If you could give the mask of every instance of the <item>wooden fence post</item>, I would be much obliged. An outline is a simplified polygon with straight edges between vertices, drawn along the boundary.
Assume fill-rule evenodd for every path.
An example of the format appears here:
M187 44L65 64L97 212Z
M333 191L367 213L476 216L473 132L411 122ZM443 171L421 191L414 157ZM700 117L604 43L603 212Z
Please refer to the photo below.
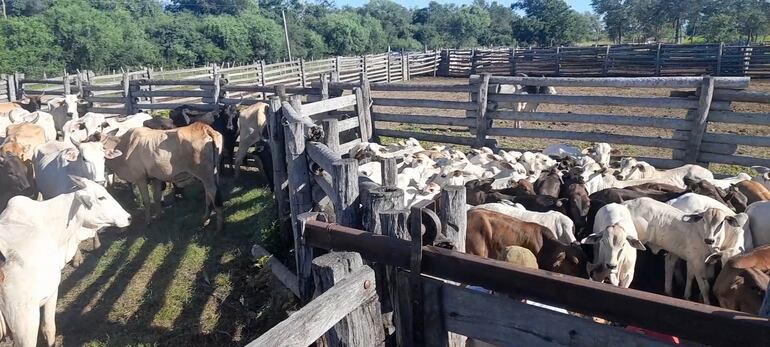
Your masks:
M603 76L607 77L608 75L610 60L611 44L607 44L606 48L603 65L602 68L602 74Z
M268 110L268 126L271 155L273 159L273 192L277 205L279 221L283 229L284 226L283 222L290 214L288 196L286 150L284 142L284 131L282 126L281 99L277 96L272 96L269 101L270 106ZM286 239L289 230L283 230L282 236Z
M259 70L260 86L266 86L265 79L266 81L265 76L266 68L264 60L260 60L259 63ZM261 94L263 99L267 99L266 91Z
M661 52L662 44L658 42L657 48L655 65L656 73L655 71L655 76L661 76Z
M320 95L321 93L321 99L324 100L329 99L329 75L325 73L324 73L320 75L320 84L321 90Z
M392 319L395 329L396 345L400 347L413 345L413 304L410 298L410 286L409 277L392 266L385 266L385 277L388 287L385 293L382 297L387 295L392 308ZM378 217L380 221L382 233L387 236L407 240L411 240L408 228L409 210L401 209L382 211Z
M356 309L349 313L324 335L328 347L357 346L380 346L384 345L385 335L382 323L382 317L377 294ZM364 267L360 254L352 252L333 252L318 257L312 261L312 270L316 289L315 296L317 297L351 274Z
M701 86L697 113L693 121L689 141L684 160L690 163L694 163L698 162L698 158L700 153L700 149L706 129L709 112L713 96L714 86L714 78L710 76L705 76Z
M70 75L66 73L65 73L62 79L63 85L63 92L66 96L67 95L71 94L71 88L70 79Z
M478 149L484 146L486 141L487 125L486 113L487 111L487 98L489 83L491 75L486 73L482 75L482 80L479 86L477 100L476 129L476 139L475 144Z
M396 186L397 174L397 163L396 158L383 158L381 162L382 186Z
M333 189L339 198L333 200L335 204L335 208L336 222L341 225L354 228L358 228L361 224L361 219L359 205L358 162L356 159L343 159L332 164Z
M332 81L334 82L339 82L339 76L341 69L341 61L342 57L338 56L336 56L334 62L334 68L333 72L336 72L337 76L338 79L335 81L333 77L334 77L334 74L332 74Z
M6 79L8 100L9 102L16 101L17 99L17 94L16 96L17 88L17 82L16 77L16 73L11 75L11 74L7 75L7 81Z
M367 74L368 70L367 63L366 55L361 55L360 58L362 62L362 69L361 73L366 74Z
M373 127L371 113L371 108L372 102L370 84L369 85L368 75L366 71L360 75L360 86L363 99L364 102L363 107L365 119L361 126L365 126L366 132L365 131L366 137L362 137L362 141L371 141L373 135Z
M510 56L509 60L510 58L509 64L510 62L510 76L515 76L516 74L516 67L515 58L516 48L510 48L509 51Z
M327 146L331 150L336 153L340 153L339 129L338 120L335 118L327 118L322 121L323 128L325 137L324 142Z
M16 100L18 100L24 97L24 91L23 80L25 76L25 74L16 72L15 74L14 72L15 92L15 96Z
M402 79L403 81L407 81L410 79L409 72L409 53L407 52L402 52L401 55L401 59Z
M356 96L356 109L357 115L359 122L359 135L362 141L367 141L368 133L367 135L366 116L366 104L361 88L354 88L353 92Z
M724 47L724 43L720 42L718 49L717 60L715 75L717 76L721 76L721 70L723 54Z
M305 131L303 122L289 122L283 125L286 149L286 153L288 180L289 199L291 210L292 223L294 234L295 248L302 243L302 233L304 229L304 223L298 216L312 210L312 200L310 186L310 179L308 171L308 164L305 149ZM310 300L312 292L312 284L308 283L306 276L300 275L309 273L309 266L312 256L307 259L305 254L295 253L297 268L297 273L300 281L299 288L303 304ZM288 112L284 107L283 112Z
M217 105L218 105L220 96L221 88L220 81L221 83L221 74L217 73L216 72L213 76L212 100L212 104Z
M148 67L146 70L147 79L149 80L153 80L155 76L154 70L153 69ZM153 87L152 83L148 83L147 88L148 91L153 91ZM149 97L148 100L149 100L151 104L155 104L155 97Z
M386 54L386 82L389 83L391 82L391 54L389 49L388 52Z
M436 77L437 75L438 68L440 59L439 58L439 50L437 49L435 50L434 51L433 70L433 77ZM449 54L447 57L449 61Z
M446 237L454 243L457 252L465 252L465 244L467 220L466 210L466 191L464 186L445 186L440 193L440 204L441 208L439 214L442 224L442 229Z
M560 46L556 48L556 52L555 59L556 59L555 72L556 76L561 76L560 68L561 60L561 46Z
M125 101L124 100L125 105L124 107L125 115L129 115L134 114L134 105L133 96L131 92L130 78L129 74L124 72L122 76L122 84L124 97Z
M304 59L302 58L299 59L300 71L300 79L301 85L302 87L306 87L306 78L304 64Z

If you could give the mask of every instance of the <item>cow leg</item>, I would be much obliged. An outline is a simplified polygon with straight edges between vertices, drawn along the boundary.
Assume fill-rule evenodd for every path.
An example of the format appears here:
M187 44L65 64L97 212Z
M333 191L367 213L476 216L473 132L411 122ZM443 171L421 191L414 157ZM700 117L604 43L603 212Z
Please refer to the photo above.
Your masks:
M144 206L145 217L145 221L146 225L150 224L152 219L151 212L151 204L148 183L147 181L143 181L137 184L137 186L141 196L141 200Z
M153 206L155 210L156 216L159 216L162 212L161 204L163 195L163 190L162 186L164 183L159 180L152 180L153 200Z
M691 297L692 293L692 283L694 279L695 275L694 276L694 271L689 264L689 262L687 262L686 271L686 280L684 292L684 296L683 298L688 301Z
M693 264L692 269L693 267L693 275L697 281L699 289L701 293L703 299L703 303L710 306L710 300L709 296L710 290L710 286L706 276L705 268L704 264Z
M97 231L92 239L93 244L93 248L94 250L100 248L101 246L100 240L99 238L98 231Z
M259 138L257 132L250 134L244 139L240 141L238 148L233 165L233 169L235 172L235 179L239 178L239 174L240 168L248 152L248 149L257 142L258 142Z
M30 302L28 303L15 303L15 305L19 305L22 307L14 307L20 310L10 312L11 317L5 317L5 320L11 332L14 344L14 346L36 346L38 334L38 328L40 324L40 310L37 303Z
M81 251L78 245L78 248L75 253L72 260L72 266L74 267L78 267L83 263L84 259Z
M665 275L664 292L669 296L673 297L672 283L673 279L673 273L675 269L678 258L674 254L668 253L665 257L665 265L664 267L665 271Z
M56 331L55 318L57 298L57 292L55 291L48 299L44 305L43 312L43 323L42 328L43 334L46 340L49 347L54 346L56 339Z

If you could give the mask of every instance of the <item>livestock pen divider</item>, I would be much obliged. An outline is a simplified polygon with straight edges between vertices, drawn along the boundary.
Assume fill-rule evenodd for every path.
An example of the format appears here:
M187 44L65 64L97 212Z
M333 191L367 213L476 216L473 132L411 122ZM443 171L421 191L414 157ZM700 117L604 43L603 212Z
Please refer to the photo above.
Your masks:
M576 79L475 76L465 85L371 83L363 73L356 82L329 82L319 100L302 104L301 94L285 97L272 96L269 120L271 149L274 159L275 194L281 218L291 220L299 297L305 307L249 345L305 346L322 337L331 345L382 345L386 340L401 346L463 346L463 336L506 346L515 340L527 345L663 345L651 339L616 327L527 305L517 299L527 298L583 314L677 336L690 341L712 345L770 345L770 322L766 318L537 270L524 269L506 263L465 254L466 214L465 187L444 186L437 199L406 207L402 190L395 187L398 153L378 158L382 172L382 185L358 177L359 160L346 157L350 147L382 137L416 137L420 140L460 144L469 146L496 145L496 136L533 136L587 140L585 133L496 127L495 120L531 120L527 116L567 117L504 110L512 103L535 100L546 104L567 102L652 107L674 107L686 110L689 116L656 122L635 116L570 115L570 121L598 124L602 122L676 130L671 140L638 137L643 141L612 137L617 142L654 146L664 144L679 150L680 158L658 159L671 165L715 157L717 150L727 157L735 150L731 143L711 141L707 126L712 111L733 122L728 102L740 100L770 102L770 95L746 92L749 78L712 77ZM685 96L647 98L586 96L563 99L564 95L514 95L497 93L500 84L693 89ZM465 128L470 137L390 130L381 123L412 121ZM440 102L436 100L383 98L371 94L380 91L468 92L470 101ZM465 116L408 115L377 112L376 108L385 105L392 107L421 107L465 111ZM483 293L460 287L459 283L483 287L511 297ZM767 115L737 115L743 122L767 122ZM736 135L732 143L756 143ZM318 258L319 250L334 251Z

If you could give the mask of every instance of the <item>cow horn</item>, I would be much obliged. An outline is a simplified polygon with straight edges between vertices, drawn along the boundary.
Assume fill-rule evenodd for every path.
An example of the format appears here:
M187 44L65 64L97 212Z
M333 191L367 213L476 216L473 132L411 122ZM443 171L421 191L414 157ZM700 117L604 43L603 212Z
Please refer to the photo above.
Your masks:
M34 112L35 116L33 120L29 122L35 124L36 124L39 119L40 115L39 112Z
M80 150L80 144L81 146L80 142L79 142L72 137L70 137L70 140L73 145L79 150Z
M236 106L238 106L242 104L244 100L244 96L242 95L240 95L240 99L236 104Z
M15 124L16 122L15 118L13 116L13 111L12 111L8 113L9 121L10 119L11 123Z

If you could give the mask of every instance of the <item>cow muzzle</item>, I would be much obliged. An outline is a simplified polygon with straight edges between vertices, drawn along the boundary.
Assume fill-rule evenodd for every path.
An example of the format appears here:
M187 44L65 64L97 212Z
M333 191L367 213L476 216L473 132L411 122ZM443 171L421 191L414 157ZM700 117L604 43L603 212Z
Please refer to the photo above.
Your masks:
M704 239L704 243L708 245L713 245L715 242L715 240L713 239L706 238L708 239Z

